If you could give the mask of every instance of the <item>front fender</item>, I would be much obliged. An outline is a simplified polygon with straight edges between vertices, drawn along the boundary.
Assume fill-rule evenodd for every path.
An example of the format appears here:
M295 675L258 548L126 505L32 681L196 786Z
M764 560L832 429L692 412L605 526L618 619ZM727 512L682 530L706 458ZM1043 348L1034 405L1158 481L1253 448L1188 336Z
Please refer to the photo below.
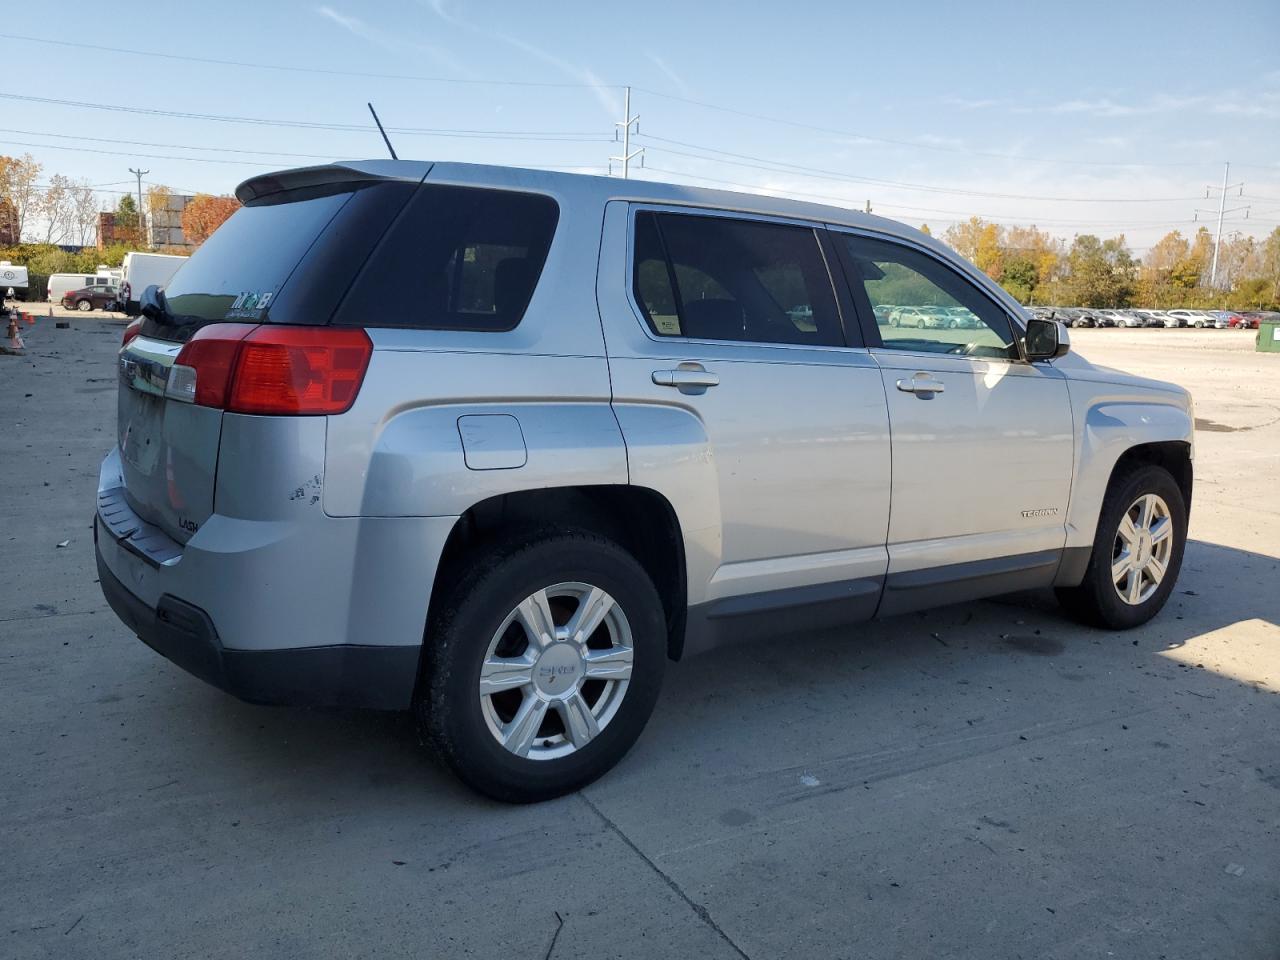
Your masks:
M1117 462L1127 451L1145 444L1174 441L1192 444L1194 437L1194 415L1187 396L1165 391L1145 391L1141 394L1112 392L1096 393L1075 403L1077 396L1103 385L1069 383L1077 413L1076 421L1080 426L1076 456L1076 474L1067 520L1067 547L1092 547L1102 503Z

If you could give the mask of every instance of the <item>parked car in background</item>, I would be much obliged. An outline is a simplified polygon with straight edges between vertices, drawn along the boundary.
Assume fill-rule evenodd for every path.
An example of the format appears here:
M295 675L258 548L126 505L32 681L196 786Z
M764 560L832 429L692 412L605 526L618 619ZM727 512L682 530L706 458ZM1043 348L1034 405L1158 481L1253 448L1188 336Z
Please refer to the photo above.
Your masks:
M928 312L929 307L901 306L891 314L890 322L892 326L923 328L946 326L944 322L936 316Z
M47 300L51 303L59 303L67 293L91 287L117 287L121 285L109 275L101 274L96 275L84 273L56 273L49 276Z
M1267 322L1280 323L1280 312L1262 311L1248 311L1241 314L1243 322L1242 326L1248 329L1259 329L1261 322Z
M474 789L507 801L538 801L580 789L613 767L638 739L657 701L667 663L732 640L769 639L803 671L833 669L795 641L798 628L824 629L1017 590L1054 587L1069 614L1111 632L1147 623L1170 598L1182 563L1192 485L1192 400L1183 388L1103 368L1072 352L1061 324L1033 319L991 279L937 240L901 224L846 209L660 183L478 165L379 160L268 173L241 184L238 209L125 331L116 362L119 426L100 472L93 523L99 585L114 611L143 641L193 674L247 700L414 711L442 759ZM732 723L742 705L722 697L663 731L686 739ZM982 324L964 338L930 328L926 306L963 304ZM901 304L920 330L878 326L869 312L882 295ZM208 712L208 697L191 697L190 710Z
M947 319L947 327L954 329L977 329L981 327L981 320L966 307L958 306L943 308Z
M1244 316L1240 312L1223 310L1221 311L1212 311L1215 321L1215 326L1228 329L1245 328Z
M1175 309L1166 311L1169 316L1177 317L1180 321L1185 321L1186 326L1198 328L1211 327L1215 325L1214 318L1206 312L1187 309Z
M92 285L69 291L63 295L60 302L64 308L75 309L86 312L96 309L107 310L113 310L118 308L120 296L119 288L99 285Z
M1069 327L1093 327L1097 325L1095 318L1088 312L1080 308L1053 308L1054 315Z
M1135 311L1113 310L1100 311L1113 325L1119 327L1138 328L1148 326L1148 319Z

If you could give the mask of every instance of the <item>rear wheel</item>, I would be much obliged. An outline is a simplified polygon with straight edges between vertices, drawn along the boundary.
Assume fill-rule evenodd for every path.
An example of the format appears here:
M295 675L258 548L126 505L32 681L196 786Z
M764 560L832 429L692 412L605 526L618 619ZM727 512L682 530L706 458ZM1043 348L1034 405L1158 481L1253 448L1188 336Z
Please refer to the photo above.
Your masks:
M1155 465L1140 465L1114 479L1103 504L1091 557L1084 579L1078 587L1058 589L1057 596L1069 615L1092 625L1114 629L1126 629L1146 623L1161 610L1173 588L1181 566L1186 536L1186 509L1180 488L1167 470Z
M86 299L82 299L77 302L77 309L81 312L89 312L93 309L92 302Z
M583 787L613 767L639 737L656 701L666 660L666 625L661 599L642 567L617 544L590 533L559 533L536 536L477 558L442 605L428 634L424 679L417 709L432 743L459 777L481 793L509 802L531 802L552 798Z

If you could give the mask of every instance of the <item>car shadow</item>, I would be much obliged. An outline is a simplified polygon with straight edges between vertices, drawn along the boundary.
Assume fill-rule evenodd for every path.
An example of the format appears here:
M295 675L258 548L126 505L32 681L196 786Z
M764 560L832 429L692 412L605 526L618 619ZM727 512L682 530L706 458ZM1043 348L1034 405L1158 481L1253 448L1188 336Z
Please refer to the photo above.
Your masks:
M1163 611L1152 622L1129 632L1112 632L1081 626L1063 616L1051 591L1031 591L909 614L824 633L806 634L801 621L795 634L712 651L668 667L664 691L648 730L623 766L631 773L705 751L709 756L738 741L770 742L778 726L813 718L813 703L824 704L827 722L850 731L850 744L856 744L858 730L903 720L903 706L926 694L937 716L961 709L975 684L1008 689L1000 699L1042 711L1050 705L1068 709L1083 686L1120 672L1163 690L1174 676L1215 698L1275 690L1265 682L1242 680L1204 660L1184 664L1175 654L1213 632L1239 626L1280 624L1280 597L1274 589L1280 558L1191 540L1175 590ZM462 787L420 741L416 723L410 714L252 706L184 677L152 702L158 709L201 716L209 727L204 745L211 765L245 768L248 780L266 778L304 806L314 798L312 773L332 791L343 791L372 804L406 802L418 791L429 791L436 803L490 806ZM157 661L155 670L177 670ZM806 761L790 747L796 764ZM742 702L756 705L744 714Z

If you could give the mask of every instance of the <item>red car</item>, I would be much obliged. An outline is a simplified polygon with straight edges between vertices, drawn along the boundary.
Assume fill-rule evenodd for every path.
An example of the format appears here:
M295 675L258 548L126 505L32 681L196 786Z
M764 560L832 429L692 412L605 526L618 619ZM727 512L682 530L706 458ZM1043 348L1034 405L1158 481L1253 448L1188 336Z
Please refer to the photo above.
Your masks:
M1261 322L1280 322L1280 313L1267 311L1249 311L1241 314L1242 320L1241 327L1245 329L1258 329Z
M69 291L62 297L61 303L64 308L73 308L86 312L96 309L110 310L116 306L120 299L119 288L104 286L92 286Z

